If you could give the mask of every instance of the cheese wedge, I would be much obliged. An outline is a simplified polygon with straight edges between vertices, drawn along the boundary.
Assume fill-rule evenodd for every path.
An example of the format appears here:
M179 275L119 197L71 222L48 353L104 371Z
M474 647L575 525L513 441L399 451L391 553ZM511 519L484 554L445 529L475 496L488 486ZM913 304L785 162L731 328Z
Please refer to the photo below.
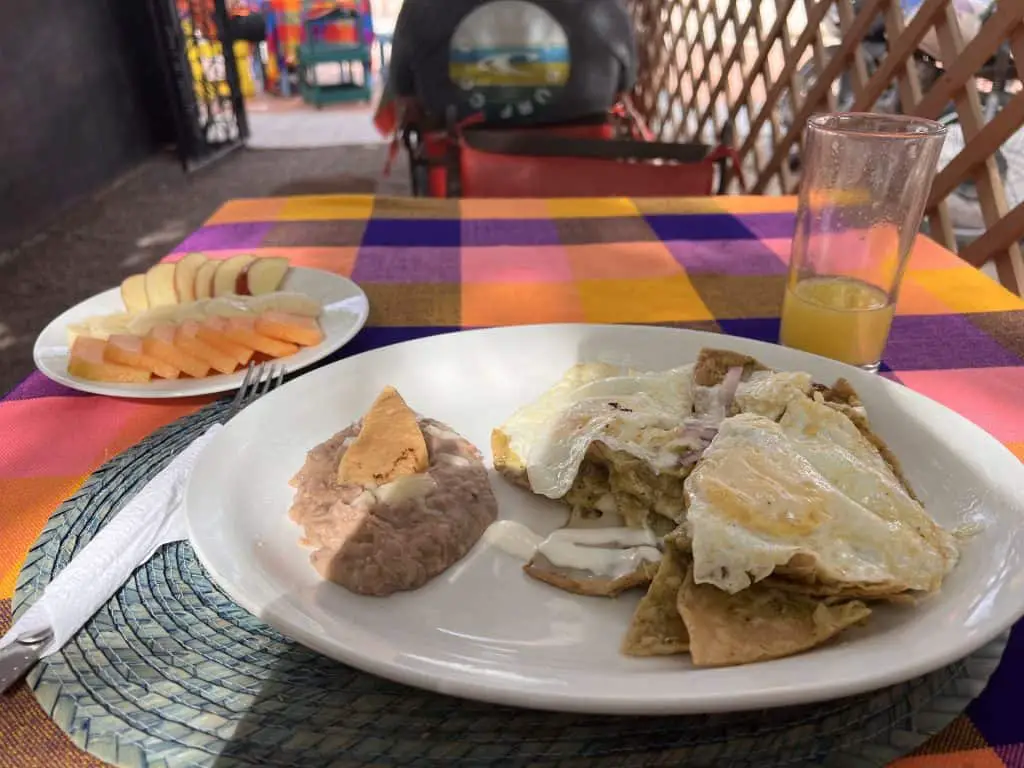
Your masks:
M70 375L89 380L112 383L147 383L151 378L150 371L106 361L104 355L106 344L103 340L83 336L76 339L71 348L67 368Z
M179 348L175 343L175 325L161 325L154 328L143 340L143 348L144 352L177 368L183 372L195 378L203 378L209 373L210 367L207 363Z
M105 360L109 362L149 371L153 374L165 379L176 379L180 374L180 370L174 366L144 352L142 337L124 334L110 336L104 351Z
M268 311L256 318L255 327L256 331L269 337L303 346L313 346L323 341L324 335L317 321L313 318L294 315L282 312Z
M299 348L294 344L271 338L256 331L254 318L246 317L235 317L226 319L223 334L231 340L274 358L286 357L297 352Z
M201 360L220 373L232 373L238 365L233 356L224 353L197 337L196 329L198 324L178 326L174 339L175 346L181 350Z
M428 466L428 455L424 437L419 427L417 418L394 387L385 387L364 417L359 435L344 453L338 467L337 477L339 482L371 486L383 485L401 477L424 472Z

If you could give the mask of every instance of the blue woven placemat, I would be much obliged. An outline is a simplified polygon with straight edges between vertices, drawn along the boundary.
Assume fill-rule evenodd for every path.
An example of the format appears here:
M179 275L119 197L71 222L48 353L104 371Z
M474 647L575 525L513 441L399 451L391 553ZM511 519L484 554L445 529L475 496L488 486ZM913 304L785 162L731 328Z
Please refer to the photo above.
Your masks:
M951 722L983 688L1002 655L1006 640L1002 637L968 659L912 681L866 695L816 705L728 715L648 718L593 717L505 708L428 693L373 677L314 653L280 635L235 604L210 581L185 542L160 550L62 651L48 658L30 674L29 683L42 706L82 749L118 766L233 768L255 766L356 768L402 766L473 768L695 766L730 768L823 765L833 768L880 766L910 751ZM102 467L56 511L26 560L14 599L15 615L22 613L55 574L133 494L221 415L227 404L220 402L163 429Z

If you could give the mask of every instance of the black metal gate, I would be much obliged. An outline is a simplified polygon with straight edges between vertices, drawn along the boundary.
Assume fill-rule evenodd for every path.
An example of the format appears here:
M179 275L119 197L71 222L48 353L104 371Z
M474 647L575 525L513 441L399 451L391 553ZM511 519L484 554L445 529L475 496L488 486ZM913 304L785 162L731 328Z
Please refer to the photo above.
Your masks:
M224 0L152 0L158 41L162 44L161 58L171 100L178 154L185 169L191 171L203 166L242 145L249 134L245 112Z

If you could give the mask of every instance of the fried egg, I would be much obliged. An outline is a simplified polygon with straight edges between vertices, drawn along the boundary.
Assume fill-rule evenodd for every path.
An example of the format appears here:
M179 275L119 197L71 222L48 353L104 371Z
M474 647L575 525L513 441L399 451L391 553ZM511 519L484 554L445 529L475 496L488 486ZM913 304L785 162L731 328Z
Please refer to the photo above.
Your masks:
M510 450L522 460L532 491L551 498L561 498L570 490L590 445L596 441L639 458L658 473L676 467L684 456L692 463L714 435L716 427L732 406L778 419L791 399L806 396L812 387L810 374L758 371L730 386L697 387L693 382L694 364L686 365L660 372L641 372L606 364L577 364L536 401L518 410L500 429L508 438Z
M529 420L514 418L502 428L509 434L512 447L524 459L531 488L534 492L552 498L562 498L571 488L589 446L597 439L614 450L622 450L644 460L657 470L678 461L680 453L693 449L698 444L687 436L686 418L692 411L692 365L661 372L643 373L621 370L615 375L588 381L571 389L555 387L559 394L547 401L548 408L531 411Z
M932 520L917 501L912 498L878 451L843 413L804 396L790 400L780 422L755 414L742 414L722 421L717 435L684 485L688 503L685 527L692 544L695 580L735 594L796 559L813 563L814 573L821 581L854 585L887 585L894 594L906 590L934 591L957 560L952 537Z

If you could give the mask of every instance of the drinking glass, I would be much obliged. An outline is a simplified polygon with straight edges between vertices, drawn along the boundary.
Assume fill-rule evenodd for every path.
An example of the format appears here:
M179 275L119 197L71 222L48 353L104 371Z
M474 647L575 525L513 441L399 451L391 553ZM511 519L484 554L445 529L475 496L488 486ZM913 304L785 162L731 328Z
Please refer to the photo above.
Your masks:
M844 113L810 117L806 130L797 220L782 312L780 343L877 372L888 337L900 286L912 246L919 229L945 135L945 127L934 121L906 116Z

